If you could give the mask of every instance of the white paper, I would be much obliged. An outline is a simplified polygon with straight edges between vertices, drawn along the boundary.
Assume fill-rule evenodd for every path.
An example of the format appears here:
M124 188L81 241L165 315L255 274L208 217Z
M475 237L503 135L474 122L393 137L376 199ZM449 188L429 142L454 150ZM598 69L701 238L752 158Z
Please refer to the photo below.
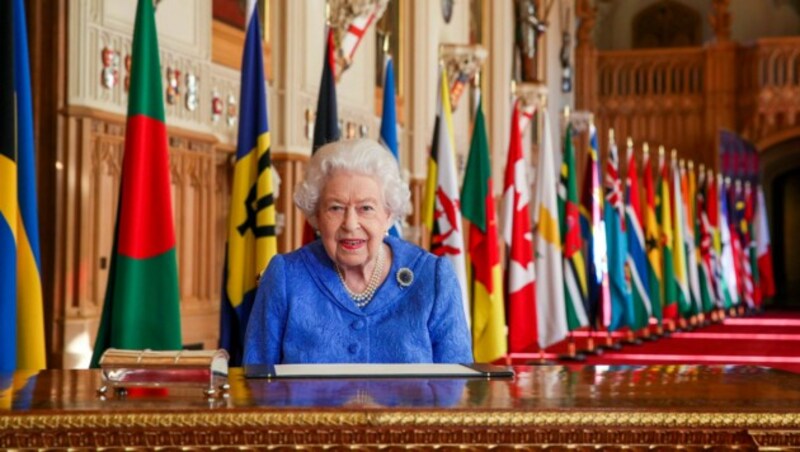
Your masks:
M481 372L460 364L277 364L275 368L276 377L329 377L374 376L378 377L409 376L480 376Z

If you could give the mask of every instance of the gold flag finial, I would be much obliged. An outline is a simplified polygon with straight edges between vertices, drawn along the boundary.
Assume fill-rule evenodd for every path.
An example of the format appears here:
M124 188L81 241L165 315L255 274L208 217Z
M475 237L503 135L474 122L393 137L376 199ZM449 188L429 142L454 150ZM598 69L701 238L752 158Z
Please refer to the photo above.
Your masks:
M383 42L382 47L384 54L388 54L389 53L390 45L390 37L391 33L390 31L386 31L383 36Z
M615 143L615 132L613 128L610 128L609 131L609 140L611 143Z
M665 149L663 145L660 145L658 149L659 155L659 156L663 157L665 153Z
M325 6L325 22L328 27L332 26L331 25L331 8L330 1L326 1Z
M649 144L646 142L645 141L642 145L643 154L646 156L649 154Z
M627 139L627 147L632 148L633 146L633 141L632 137L629 136Z

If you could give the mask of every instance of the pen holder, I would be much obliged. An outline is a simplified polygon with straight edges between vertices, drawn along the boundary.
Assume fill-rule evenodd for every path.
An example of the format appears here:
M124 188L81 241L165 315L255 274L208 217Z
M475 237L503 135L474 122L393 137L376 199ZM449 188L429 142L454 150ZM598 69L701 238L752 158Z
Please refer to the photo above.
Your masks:
M203 388L203 394L209 397L214 396L218 391L227 392L228 363L229 355L224 349L200 351L179 350L175 351L129 350L111 348L104 353L99 362L102 374L103 386L97 390L102 396L109 388L113 388L118 396L125 396L128 388L148 388L193 387Z

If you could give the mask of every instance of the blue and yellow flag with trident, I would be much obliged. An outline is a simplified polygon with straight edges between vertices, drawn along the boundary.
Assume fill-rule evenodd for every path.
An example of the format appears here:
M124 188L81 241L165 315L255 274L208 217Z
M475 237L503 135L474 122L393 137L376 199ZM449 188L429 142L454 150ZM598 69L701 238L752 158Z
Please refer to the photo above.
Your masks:
M41 271L34 152L32 103L25 12L22 0L7 0L0 3L0 123L0 371L23 369L38 370L46 367L42 298Z
M230 366L241 365L243 350L243 340L256 292L258 276L277 252L275 225L276 216L273 184L263 59L260 28L256 5L256 12L251 15L248 26L242 63L240 101L240 113L235 167L234 171L220 320L220 346L230 352Z

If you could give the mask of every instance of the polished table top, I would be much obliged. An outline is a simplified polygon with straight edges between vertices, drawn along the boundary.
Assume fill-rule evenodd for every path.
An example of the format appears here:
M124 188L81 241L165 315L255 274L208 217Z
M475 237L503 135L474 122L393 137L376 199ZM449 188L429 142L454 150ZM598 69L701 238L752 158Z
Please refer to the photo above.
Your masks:
M198 388L170 388L166 394L118 397L109 391L107 398L99 397L96 391L102 385L99 370L47 370L36 373L0 374L0 417L12 414L34 414L57 411L64 413L75 412L167 411L176 412L184 410L218 412L247 410L275 411L313 409L344 409L348 411L413 410L487 410L511 412L612 411L692 412L697 411L724 413L756 413L769 412L800 413L800 375L762 367L733 366L514 366L515 377L510 379L385 378L369 379L299 379L287 380L245 379L240 368L231 368L229 396L206 399Z
M118 396L111 391L101 397L96 391L102 384L99 370L48 370L37 373L0 374L0 447L100 447L340 445L347 447L406 444L430 447L446 444L461 447L479 444L486 448L499 444L524 444L533 448L556 444L655 445L733 446L743 448L762 446L786 447L800 445L800 375L766 368L743 366L518 366L512 379L368 379L246 380L240 369L231 369L228 396L207 398L199 388L170 388L167 394Z

